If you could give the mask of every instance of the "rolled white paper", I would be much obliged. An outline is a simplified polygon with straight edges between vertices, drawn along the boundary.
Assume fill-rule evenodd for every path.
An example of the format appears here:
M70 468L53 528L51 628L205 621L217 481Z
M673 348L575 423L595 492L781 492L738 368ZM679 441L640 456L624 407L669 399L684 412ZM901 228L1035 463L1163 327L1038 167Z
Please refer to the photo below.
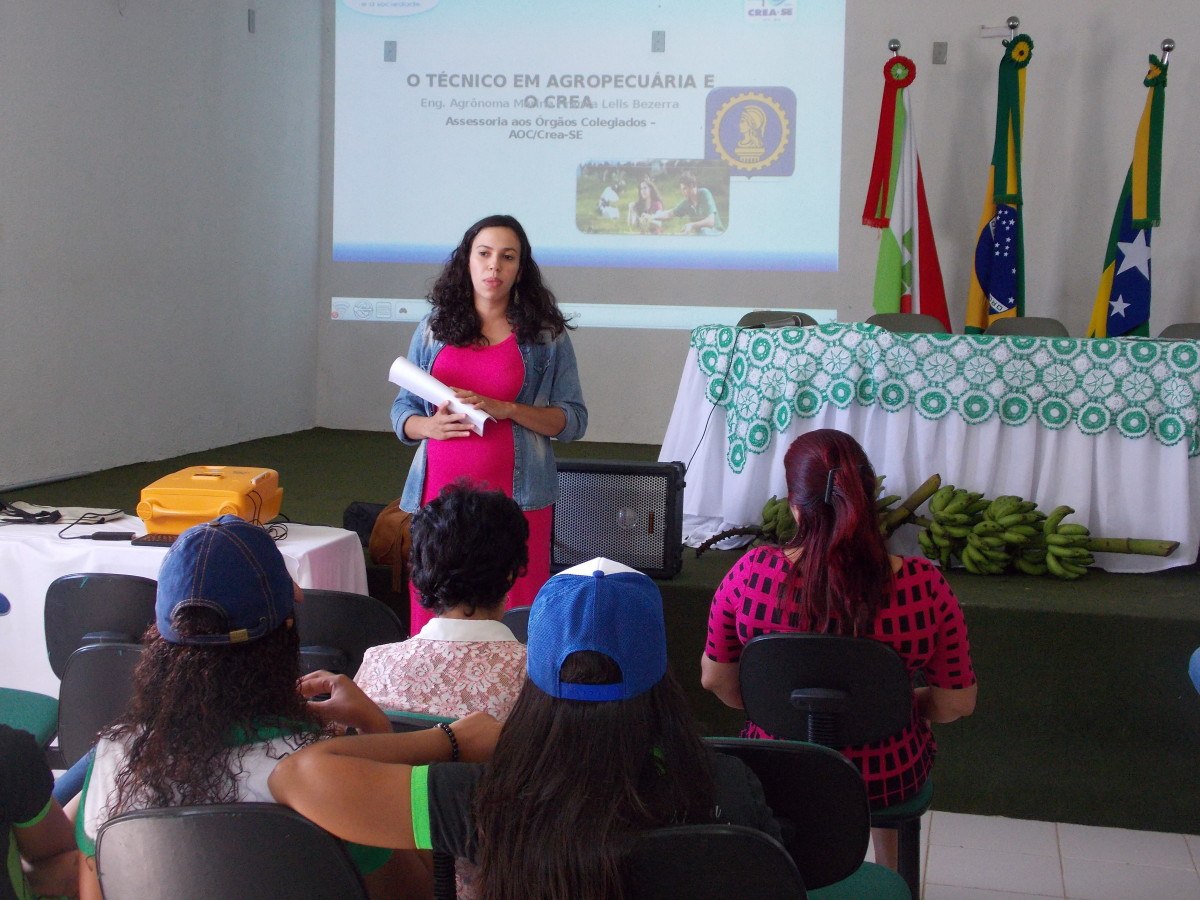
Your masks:
M458 400L452 390L403 356L394 361L389 372L389 381L439 407L448 403L452 412L465 414L472 430L482 436L485 421L493 418L481 410Z

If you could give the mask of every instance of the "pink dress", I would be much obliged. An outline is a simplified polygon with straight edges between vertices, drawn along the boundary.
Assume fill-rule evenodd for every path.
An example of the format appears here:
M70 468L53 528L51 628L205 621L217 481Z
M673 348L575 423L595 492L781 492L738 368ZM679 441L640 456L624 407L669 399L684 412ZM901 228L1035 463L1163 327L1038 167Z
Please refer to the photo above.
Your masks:
M471 434L467 437L444 441L432 440L426 442L426 472L421 505L438 495L443 485L465 477L478 486L501 491L512 497L515 454L511 420L487 421L482 436ZM508 402L516 401L524 380L524 364L515 336L511 335L500 343L484 347L444 347L435 359L431 374L444 384ZM528 573L513 585L507 600L507 607L528 605L549 576L553 507L524 512L530 527ZM434 615L419 605L415 588L410 588L411 634L416 634Z

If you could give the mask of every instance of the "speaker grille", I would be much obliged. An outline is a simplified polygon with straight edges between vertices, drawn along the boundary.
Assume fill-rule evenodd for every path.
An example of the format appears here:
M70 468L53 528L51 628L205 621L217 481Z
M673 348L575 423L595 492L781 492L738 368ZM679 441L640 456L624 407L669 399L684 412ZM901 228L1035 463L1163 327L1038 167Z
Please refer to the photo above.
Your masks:
M552 568L557 571L602 555L653 575L674 576L681 566L682 463L657 464L610 464L606 469L590 468L585 461L560 462L558 477L560 496L555 508Z

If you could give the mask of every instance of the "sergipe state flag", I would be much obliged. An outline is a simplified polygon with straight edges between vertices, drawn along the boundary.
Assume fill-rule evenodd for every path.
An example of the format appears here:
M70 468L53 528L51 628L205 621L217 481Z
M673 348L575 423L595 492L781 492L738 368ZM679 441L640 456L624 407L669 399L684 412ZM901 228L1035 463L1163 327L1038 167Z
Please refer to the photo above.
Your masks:
M863 217L864 224L882 229L877 263L873 304L876 312L916 312L934 316L950 331L944 287L924 187L909 95L905 89L915 78L916 68L912 60L896 54L884 66L885 83L872 172Z
M968 295L965 333L982 333L997 318L1024 315L1025 293L1022 208L1021 152L1025 90L1025 69L1032 58L1033 42L1027 34L1019 34L1004 43L1006 50L999 66L995 136L987 192L979 227Z
M1087 333L1088 337L1148 336L1151 298L1151 229L1160 224L1162 123L1164 111L1167 64L1151 54L1150 68L1144 80L1149 92L1137 134L1132 162L1125 179L1110 232L1103 270Z

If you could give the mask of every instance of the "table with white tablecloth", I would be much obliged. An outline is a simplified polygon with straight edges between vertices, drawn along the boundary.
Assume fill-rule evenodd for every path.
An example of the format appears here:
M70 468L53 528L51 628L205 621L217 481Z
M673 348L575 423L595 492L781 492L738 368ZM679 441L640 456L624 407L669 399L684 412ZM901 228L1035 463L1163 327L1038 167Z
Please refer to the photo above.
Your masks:
M72 534L89 534L98 531L146 532L141 520L128 517L100 525L75 527L59 538L63 523L51 525L16 524L0 527L0 592L11 601L11 613L0 617L0 686L34 691L58 696L58 680L49 666L44 631L43 613L46 590L52 581L63 575L92 572L134 574L156 579L166 548L135 546L126 541L67 540ZM302 587L367 593L365 560L359 536L345 529L288 523L286 536L276 543L294 580Z
M886 493L905 496L930 476L990 496L1013 494L1037 501L1044 510L1065 503L1077 511L1070 520L1086 524L1096 536L1168 539L1181 543L1171 558L1097 553L1097 565L1112 572L1152 571L1195 562L1200 541L1200 343L1192 341L1051 338L1012 336L900 334L858 323L756 330L706 325L695 330L659 459L687 462L683 538L691 547L726 529L760 524L762 504L772 495L786 495L782 457L796 435L818 428L839 428L857 437L886 483ZM915 549L914 528L900 529L898 553Z

